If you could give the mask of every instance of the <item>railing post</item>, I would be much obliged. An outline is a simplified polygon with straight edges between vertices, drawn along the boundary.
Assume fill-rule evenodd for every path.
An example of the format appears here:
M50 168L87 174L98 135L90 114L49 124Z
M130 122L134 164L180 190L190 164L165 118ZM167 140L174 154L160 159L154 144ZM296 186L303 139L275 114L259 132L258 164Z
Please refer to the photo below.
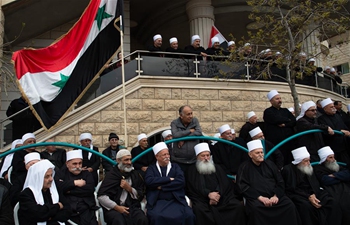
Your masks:
M141 62L143 59L142 60L141 55L139 51L136 59L137 61L137 70L135 71L139 77L141 74L142 73L144 72L141 70Z
M197 60L197 56L195 56L195 60L193 62L195 65L195 71L194 75L195 75L197 79L199 75L200 77L200 73L197 71L199 71L198 64L201 62Z

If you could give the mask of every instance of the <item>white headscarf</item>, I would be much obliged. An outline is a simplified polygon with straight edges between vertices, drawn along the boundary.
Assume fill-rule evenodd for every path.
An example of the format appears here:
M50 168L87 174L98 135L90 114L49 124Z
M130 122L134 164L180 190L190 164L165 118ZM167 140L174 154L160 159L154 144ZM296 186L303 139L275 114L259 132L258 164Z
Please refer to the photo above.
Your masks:
M42 193L42 191L44 180L45 173L49 170L47 169L52 169L53 171L53 177L55 172L54 170L55 166L48 160L45 159L40 161L33 165L29 168L28 172L23 189L29 188L32 192L34 196L37 203L37 204L44 205L44 201ZM54 181L53 179L50 189L51 196L53 204L55 204L59 202L59 197L56 186ZM46 225L46 222L39 222L36 224L41 225ZM61 223L59 224L63 224L65 223Z
M8 154L4 159L3 158L4 162L0 172L0 177L3 178L2 174L6 171L8 170L8 169L11 165L14 153L10 153L12 154ZM22 144L22 139L17 139L13 141L11 146L11 150L16 148L16 145L21 144Z
M298 120L304 116L306 111L311 107L316 107L316 105L313 101L310 101L303 103L301 107L301 111L300 115L295 119Z
M93 147L93 141L91 133L82 133L79 138L79 142L80 141L87 139L91 140L90 148L92 151ZM91 157L92 155L92 154L91 152L88 152L88 157L89 161ZM81 143L80 146L82 146Z

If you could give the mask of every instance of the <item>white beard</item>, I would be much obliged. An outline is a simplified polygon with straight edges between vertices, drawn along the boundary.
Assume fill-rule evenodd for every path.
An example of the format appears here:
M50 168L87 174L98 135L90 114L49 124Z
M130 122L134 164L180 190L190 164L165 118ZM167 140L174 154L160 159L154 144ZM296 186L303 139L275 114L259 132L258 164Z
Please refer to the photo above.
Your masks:
M307 175L310 176L313 174L313 167L311 165L307 166L304 166L300 164L298 165L297 166L297 167L302 173Z
M325 163L325 167L333 171L338 172L340 168L339 164L337 164L337 161L331 162L330 163L326 161Z
M208 175L216 172L216 169L214 164L211 158L209 161L203 161L197 160L196 165L197 171L198 169L199 174Z
M120 163L117 165L119 169L125 172L127 172L127 173L132 171L133 169L134 171L134 168L131 164L131 167L127 167L127 165L122 164L124 163Z

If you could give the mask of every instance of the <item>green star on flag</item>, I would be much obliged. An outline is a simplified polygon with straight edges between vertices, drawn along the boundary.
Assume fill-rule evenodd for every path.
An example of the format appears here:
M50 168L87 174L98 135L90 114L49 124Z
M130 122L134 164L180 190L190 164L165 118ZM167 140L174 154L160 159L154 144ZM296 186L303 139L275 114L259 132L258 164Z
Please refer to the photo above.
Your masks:
M97 25L99 29L100 30L103 19L105 19L113 16L105 12L106 5L102 6L104 7L99 8L95 19L97 21Z
M61 91L67 82L69 78L69 76L66 76L61 73L60 74L60 80L52 84L52 85L56 86L60 88L60 92Z

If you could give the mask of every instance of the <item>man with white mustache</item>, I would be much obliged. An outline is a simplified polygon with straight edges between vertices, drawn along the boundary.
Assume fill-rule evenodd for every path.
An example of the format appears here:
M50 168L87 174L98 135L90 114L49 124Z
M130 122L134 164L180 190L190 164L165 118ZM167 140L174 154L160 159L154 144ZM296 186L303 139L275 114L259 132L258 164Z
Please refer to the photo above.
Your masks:
M318 150L318 154L320 158L319 165L315 166L314 169L316 176L321 184L328 192L339 204L343 214L342 220L342 224L350 224L350 173L349 169L339 165L335 159L333 150L328 146L326 146Z
M336 225L337 224L341 224L341 212L338 203L329 195L327 191L320 187L320 185L313 171L313 169L310 163L310 155L306 148L307 147L301 147L292 151L294 161L283 168L282 172L285 182L286 193L294 203L300 215L303 224L313 225L328 224Z
M188 197L192 200L192 206L194 213L196 216L196 224L201 225L201 224L212 225L220 224L223 225L237 225L246 224L246 219L244 207L236 197L233 191L232 184L221 167L214 164L211 157L208 143L201 143L194 146L197 158L196 165L192 165L189 169L186 178L186 188Z
M94 193L95 188L93 176L88 170L83 170L82 166L83 160L82 150L74 150L66 153L66 165L56 174L55 179L59 188L63 193L70 204L72 212L71 218L70 219L74 222L81 225L97 225L97 219L94 212L98 209L95 202Z

